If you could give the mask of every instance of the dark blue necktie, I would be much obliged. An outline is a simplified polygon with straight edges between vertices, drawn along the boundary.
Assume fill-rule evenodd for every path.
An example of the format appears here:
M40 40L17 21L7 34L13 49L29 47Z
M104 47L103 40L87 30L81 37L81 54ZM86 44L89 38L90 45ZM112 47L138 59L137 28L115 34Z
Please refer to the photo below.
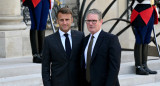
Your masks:
M70 43L67 32L66 34L63 35L66 37L65 42L66 53L68 57L70 57L71 51L71 47Z

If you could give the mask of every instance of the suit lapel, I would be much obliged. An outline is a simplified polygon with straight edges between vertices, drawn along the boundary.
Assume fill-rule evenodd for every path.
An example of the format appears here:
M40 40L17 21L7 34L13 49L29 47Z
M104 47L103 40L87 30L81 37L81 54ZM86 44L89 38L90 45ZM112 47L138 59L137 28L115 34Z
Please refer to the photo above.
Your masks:
M82 50L83 51L82 54L82 62L84 63L83 66L85 63L85 56L84 58L85 49L87 45L90 35L89 35L85 37L83 41L83 45Z
M89 35L84 39L83 50L84 52L87 45L90 35Z
M99 35L95 45L94 48L92 55L91 62L91 64L94 59L96 55L97 51L99 48L103 40L103 35L104 31L101 31Z
M72 42L72 49L71 53L70 58L71 59L75 46L76 42L75 44L76 40L76 33L75 35L73 30L71 30L71 34Z
M59 31L58 30L55 34L55 38L57 41L56 42L59 50L63 52L61 53L64 53L66 56L66 53L62 44L60 37ZM55 45L56 45L56 44L55 43Z

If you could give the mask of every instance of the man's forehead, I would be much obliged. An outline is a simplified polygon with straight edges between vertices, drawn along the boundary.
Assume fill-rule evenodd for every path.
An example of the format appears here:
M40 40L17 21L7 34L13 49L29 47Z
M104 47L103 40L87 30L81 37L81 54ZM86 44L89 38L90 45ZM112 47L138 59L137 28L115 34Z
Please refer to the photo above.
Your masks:
M62 12L58 13L58 15L70 15L72 14L66 13L60 13Z
M89 14L88 13L87 18L92 18L97 19L98 17L98 15L96 14Z
M72 18L71 14L58 14L58 18Z

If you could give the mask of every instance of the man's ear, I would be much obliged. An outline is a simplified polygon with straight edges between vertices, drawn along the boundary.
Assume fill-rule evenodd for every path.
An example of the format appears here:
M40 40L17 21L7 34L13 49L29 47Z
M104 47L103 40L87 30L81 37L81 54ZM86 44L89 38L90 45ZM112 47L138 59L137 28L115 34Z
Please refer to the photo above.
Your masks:
M145 0L136 0L140 3L144 1Z
M101 19L101 23L103 23L103 19Z

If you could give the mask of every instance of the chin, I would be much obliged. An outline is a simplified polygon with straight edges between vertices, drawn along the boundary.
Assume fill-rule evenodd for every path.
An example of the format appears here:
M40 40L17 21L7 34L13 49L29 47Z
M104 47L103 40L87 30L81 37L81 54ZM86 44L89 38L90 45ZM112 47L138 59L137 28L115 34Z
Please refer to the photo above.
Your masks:
M70 30L66 29L63 31L67 32Z
M96 32L94 31L90 31L91 34L94 34Z

